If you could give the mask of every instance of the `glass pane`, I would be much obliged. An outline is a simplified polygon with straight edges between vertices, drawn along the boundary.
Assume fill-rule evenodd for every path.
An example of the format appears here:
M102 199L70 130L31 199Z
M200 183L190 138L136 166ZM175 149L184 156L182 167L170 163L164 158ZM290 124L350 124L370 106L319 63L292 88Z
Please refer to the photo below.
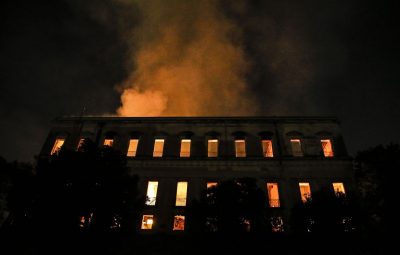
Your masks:
M186 182L178 182L177 187L176 202L176 206L186 206L187 190L188 183Z
M217 157L218 155L218 140L216 139L211 139L209 140L208 141L208 157Z
M311 200L311 191L309 183L299 183L300 192L301 194L301 198L303 202L307 202L310 198Z
M302 152L300 139L292 139L290 140L292 149L292 155L296 157L300 157L303 156L303 152Z
M333 157L334 155L333 153L331 141L328 139L324 139L326 140L321 140L321 144L323 152L325 157Z
M137 148L139 140L137 139L130 139L129 144L127 155L129 157L134 157L136 156Z
M181 142L181 146L180 157L190 157L190 153L191 141L190 139L182 139Z
M59 152L59 151L63 145L65 141L65 139L61 138L57 138L55 142L52 149L51 154L52 155Z
M142 222L141 229L145 229L147 230L152 229L152 227L154 223L154 216L152 215L143 215L143 216Z
M185 222L185 216L177 215L178 216L174 216L174 220L173 231L182 231L184 230Z
M164 143L164 139L155 139L153 155L153 157L162 157L163 155L163 149Z
M272 141L270 140L262 140L263 156L266 157L273 157Z
M154 206L156 203L157 192L158 186L158 182L156 181L149 181L148 184L147 192L146 197L146 205Z
M268 196L269 202L270 207L280 207L280 202L279 198L278 185L277 183L267 183Z
M245 140L235 140L235 147L236 153L236 157L246 157L245 142Z

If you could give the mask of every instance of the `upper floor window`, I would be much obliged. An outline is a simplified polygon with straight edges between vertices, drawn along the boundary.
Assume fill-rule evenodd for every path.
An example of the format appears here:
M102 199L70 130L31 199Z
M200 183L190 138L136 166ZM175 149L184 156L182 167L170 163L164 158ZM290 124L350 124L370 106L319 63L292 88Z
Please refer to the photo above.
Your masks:
M50 154L52 155L58 153L59 151L62 147L65 141L65 139L63 138L58 138L56 139Z
M263 155L265 157L273 157L273 153L272 142L271 140L262 140L261 143L262 143Z
M209 139L208 142L208 157L218 157L218 139Z
M187 194L187 190L188 182L178 182L177 185L176 202L176 206L186 206Z
M322 139L321 142L322 149L325 157L333 157L334 155L332 147L332 144L330 139Z
M344 184L342 183L332 183L334 191L337 196L340 195L345 195L345 191Z
M235 149L236 157L246 157L246 155L245 140L243 139L237 139L239 140L235 140Z
M300 139L290 139L291 147L292 151L292 155L296 157L302 157L303 155L302 146L301 148L301 143Z
M156 203L157 192L158 186L158 182L156 181L149 181L148 184L146 196L146 200L145 204L150 206L154 206Z
M191 145L191 140L189 139L182 139L181 142L180 158L181 157L190 157Z
M310 184L308 183L299 183L300 192L301 196L301 199L304 203L311 199L311 193Z
M127 155L129 157L136 157L137 150L139 139L130 139L129 141L129 145Z
M153 157L162 157L163 155L164 139L155 139L154 146Z
M106 146L112 147L114 142L114 139L110 138L105 138L104 141L103 145Z
M271 207L280 207L280 202L279 198L278 185L277 183L267 183L267 189L268 193L269 205Z

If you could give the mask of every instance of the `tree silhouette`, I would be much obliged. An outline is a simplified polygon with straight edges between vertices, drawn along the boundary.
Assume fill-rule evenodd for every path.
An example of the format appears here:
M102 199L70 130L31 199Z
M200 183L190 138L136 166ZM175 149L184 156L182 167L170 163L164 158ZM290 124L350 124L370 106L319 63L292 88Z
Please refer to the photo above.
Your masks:
M193 231L208 232L232 233L245 232L261 232L266 230L267 223L266 200L264 192L256 186L256 179L246 178L240 178L240 179L224 181L215 186L203 191L200 201L194 201L189 209L189 213L192 220L190 223Z

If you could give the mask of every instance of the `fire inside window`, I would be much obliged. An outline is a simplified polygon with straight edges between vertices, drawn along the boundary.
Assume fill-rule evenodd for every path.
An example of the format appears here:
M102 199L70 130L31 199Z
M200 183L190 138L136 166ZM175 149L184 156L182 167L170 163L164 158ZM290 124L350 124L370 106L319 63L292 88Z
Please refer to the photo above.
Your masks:
M345 195L345 191L344 184L342 183L333 183L332 186L333 184L333 188L336 195Z
M190 139L182 139L181 142L181 144L180 157L190 157L191 141Z
M187 189L188 183L186 182L178 182L177 186L176 201L175 205L178 206L186 206L187 194Z
M236 157L246 157L245 140L241 139L239 140L235 140L235 147Z
M156 181L149 181L148 184L146 197L146 201L145 204L151 206L155 206L156 202L157 192L158 186L158 182Z
M111 138L106 138L104 141L103 145L106 146L112 147L114 142L115 141Z
M277 183L267 183L267 189L268 193L269 205L271 207L280 207L280 202L279 198L278 185Z
M148 230L152 229L154 222L154 216L152 215L143 215L142 223L141 228L141 229Z
M185 216L179 215L178 215L174 216L173 232L174 231L183 231L185 226Z
M154 146L153 157L162 157L163 155L164 139L155 139Z
M327 139L323 139L322 141L321 139L321 144L323 152L325 157L333 157L334 155L333 151L332 146L331 140Z
M299 183L299 185L301 197L302 202L305 203L311 199L311 193L310 184L308 183Z
M300 139L292 139L290 140L292 151L292 155L296 157L302 157L303 155L302 149L301 147L301 143Z
M137 139L130 139L129 141L129 145L127 155L129 157L136 157L136 154L139 140Z
M264 157L273 157L272 141L270 140L262 140L262 144L263 154Z
M218 157L218 140L216 139L209 139L208 142L208 157Z
M58 153L61 148L63 145L65 141L65 139L63 138L57 138L55 142L51 151L51 155Z

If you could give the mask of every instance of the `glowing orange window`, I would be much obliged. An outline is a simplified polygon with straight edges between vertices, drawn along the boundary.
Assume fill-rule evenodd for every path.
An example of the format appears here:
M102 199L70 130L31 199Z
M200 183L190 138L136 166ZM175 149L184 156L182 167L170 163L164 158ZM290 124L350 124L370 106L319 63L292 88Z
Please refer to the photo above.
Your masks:
M262 144L263 154L264 157L273 157L272 141L270 140L262 140Z
M336 195L345 195L345 191L344 184L342 183L332 183L334 191Z
M191 141L190 139L182 139L181 142L181 144L180 157L190 157Z
M333 151L332 146L331 140L327 139L323 139L322 141L321 139L321 144L323 152L325 157L333 157L334 155Z
M243 139L239 139L241 140L235 140L235 147L236 157L246 157L246 155L245 140Z
M136 154L139 140L137 139L130 139L129 141L129 145L127 155L129 157L136 157Z
M164 139L155 139L154 145L153 156L154 157L162 157L163 155Z
M107 137L104 141L103 145L106 146L112 147L114 142L114 139L108 138Z
M174 216L173 232L174 231L183 231L185 226L185 216L179 215L178 215Z
M65 139L63 138L60 138L56 139L56 140L53 146L51 153L51 155L58 153L59 151L62 147L65 141Z
M152 215L143 215L141 229L148 230L152 229L154 222L154 216Z
M187 194L187 192L188 182L178 182L177 186L176 201L176 206L186 206Z
M301 196L301 199L304 203L311 199L311 193L310 184L308 183L299 183L300 192Z
M216 139L209 139L208 142L208 157L218 157L218 140Z
M301 147L301 143L300 139L291 139L290 142L291 143L292 155L296 157L302 157L303 155L302 149Z
M271 207L280 207L279 193L278 188L278 184L276 183L267 183L267 189L268 193L269 205Z

